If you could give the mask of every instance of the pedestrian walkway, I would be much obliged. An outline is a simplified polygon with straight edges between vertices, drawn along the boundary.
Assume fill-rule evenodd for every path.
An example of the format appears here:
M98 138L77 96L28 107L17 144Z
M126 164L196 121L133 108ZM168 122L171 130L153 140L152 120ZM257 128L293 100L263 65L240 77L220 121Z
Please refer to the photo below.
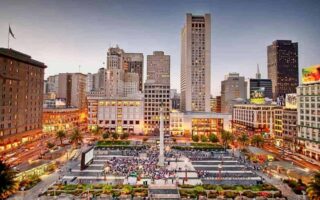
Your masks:
M283 195L287 197L288 199L289 200L300 200L304 199L300 196L295 194L287 184L285 184L280 180L274 177L270 178L263 173L259 171L257 171L257 174L263 178L264 178L266 182L271 184L273 185L281 191Z

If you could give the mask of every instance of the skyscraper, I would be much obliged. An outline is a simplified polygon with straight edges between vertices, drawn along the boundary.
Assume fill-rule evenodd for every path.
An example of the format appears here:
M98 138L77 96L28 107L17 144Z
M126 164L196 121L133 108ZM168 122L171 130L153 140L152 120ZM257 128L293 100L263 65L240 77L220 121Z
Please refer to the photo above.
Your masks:
M294 43L290 40L277 40L272 43L272 45L268 46L268 78L272 80L272 87L273 97L274 101L277 97L284 97L287 93L296 93L296 88L299 84L298 71L298 43Z
M232 113L232 108L235 102L233 101L239 98L240 98L244 100L247 98L247 83L245 80L245 78L240 76L239 73L230 73L224 77L226 78L221 83L221 112L224 113Z
M206 14L203 16L188 14L186 16L186 23L181 32L181 111L210 112L210 79L211 57L211 18L210 14Z
M136 73L138 74L139 78L139 91L141 91L142 93L143 87L143 60L144 58L142 53L124 53L123 65L125 72Z
M156 51L151 55L147 55L147 79L145 83L144 91L145 99L144 108L145 110L144 115L144 119L145 130L147 134L156 134L159 128L159 124L160 108L163 108L164 122L164 127L165 133L169 133L169 128L170 98L170 56L165 54L161 51Z
M37 139L42 135L42 123L44 76L44 71L47 66L43 63L32 59L31 56L25 54L11 49L0 48L0 97L0 151L1 151L16 147L22 143Z
M105 92L107 96L115 98L120 97L124 97L130 94L137 93L142 90L143 63L143 54L139 53L126 53L121 49L118 46L114 48L109 48L107 54L107 69L105 72ZM128 81L128 83L125 82Z
M257 70L256 77L255 79L249 79L249 97L250 99L250 94L260 88L265 88L263 89L264 93L264 97L270 98L271 99L273 98L272 91L272 81L269 79L261 79L261 74L258 66Z
M76 107L80 109L83 109L87 107L86 94L86 85L87 77L85 74L79 73L60 73L59 76L57 96L59 98L64 98L66 101L66 106L69 107Z

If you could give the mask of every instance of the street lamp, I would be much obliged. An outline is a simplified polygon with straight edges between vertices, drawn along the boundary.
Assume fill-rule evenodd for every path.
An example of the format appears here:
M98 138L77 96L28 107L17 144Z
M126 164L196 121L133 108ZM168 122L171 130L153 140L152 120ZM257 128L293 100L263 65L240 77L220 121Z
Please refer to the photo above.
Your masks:
M106 177L108 172L110 171L110 167L108 166L107 165L104 169L104 179L106 182Z
M220 164L218 165L219 173L219 180L221 180L221 173L222 165Z
M185 165L185 181L188 181L187 170L187 159L184 161Z

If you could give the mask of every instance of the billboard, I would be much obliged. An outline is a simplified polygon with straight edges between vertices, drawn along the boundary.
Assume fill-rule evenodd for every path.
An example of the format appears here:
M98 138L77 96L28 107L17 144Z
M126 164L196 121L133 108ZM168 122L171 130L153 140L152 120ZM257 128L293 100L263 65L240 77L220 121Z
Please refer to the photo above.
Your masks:
M312 66L305 68L302 69L302 83L305 84L320 82L320 65L316 65Z
M285 101L285 108L292 109L297 109L297 94L293 93L291 94L286 94Z
M93 161L94 153L93 154L94 150L94 147L92 147L94 146L90 147L84 151L82 152L81 156L80 169L83 170Z
M250 102L254 104L264 104L265 102L265 88L263 87L255 87L257 88L252 88L250 91Z

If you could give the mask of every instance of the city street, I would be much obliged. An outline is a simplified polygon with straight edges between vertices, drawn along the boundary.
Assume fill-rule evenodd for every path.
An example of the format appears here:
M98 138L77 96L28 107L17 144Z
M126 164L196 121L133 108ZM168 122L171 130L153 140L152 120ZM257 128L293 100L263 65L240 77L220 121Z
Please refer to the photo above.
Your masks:
M320 170L320 166L316 165L306 161L305 159L297 159L297 156L287 155L286 158L287 161L291 161L295 164L303 168L306 168L312 171L316 171ZM281 160L284 160L284 158L279 150L273 146L268 145L264 145L264 147L263 148L268 151L277 155L277 158Z

